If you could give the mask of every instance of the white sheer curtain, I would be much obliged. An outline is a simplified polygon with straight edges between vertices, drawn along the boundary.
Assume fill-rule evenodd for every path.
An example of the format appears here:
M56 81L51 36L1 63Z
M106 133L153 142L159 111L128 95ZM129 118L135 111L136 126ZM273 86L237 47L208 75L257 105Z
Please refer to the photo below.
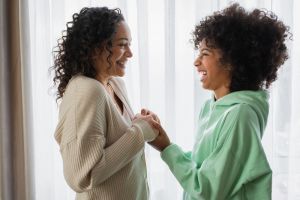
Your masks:
M134 55L127 67L127 73L125 79L130 98L135 112L138 112L141 107L147 107L158 114L172 141L180 145L188 151L192 148L195 129L196 116L202 104L211 94L201 88L193 66L194 55L193 46L189 41L194 25L204 16L227 6L232 1L222 0L217 1L197 0L142 0L50 0L46 1L30 0L30 24L32 77L34 133L34 153L35 189L35 199L51 200L74 199L74 192L69 189L64 180L62 172L62 163L58 147L54 140L53 134L57 120L57 105L50 89L52 83L47 70L52 64L51 52L67 21L71 20L71 15L85 6L103 6L120 7L132 31L132 50ZM300 83L300 37L299 15L300 3L295 0L282 1L278 0L237 1L246 8L250 9L255 7L273 10L284 22L290 26L293 34L293 41L289 43L290 58L279 73L279 77L271 92L271 110L267 129L263 141L273 172L273 195L276 200L286 199L293 200L300 199L299 187L300 183L300 148L300 138L299 134L300 126L300 93L297 87ZM159 154L149 146L146 150L147 155L148 175L151 193L151 199L157 200L166 199L181 199L182 191L175 179L161 160Z

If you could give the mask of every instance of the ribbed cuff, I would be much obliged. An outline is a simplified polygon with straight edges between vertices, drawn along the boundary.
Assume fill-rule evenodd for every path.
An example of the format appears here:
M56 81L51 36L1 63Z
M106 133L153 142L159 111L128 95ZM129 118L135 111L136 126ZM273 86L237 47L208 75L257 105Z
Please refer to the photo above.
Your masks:
M149 142L154 140L158 135L159 134L158 130L155 129L151 127L151 126L147 121L140 119L138 119L133 121L133 124L139 127L142 131L144 139L145 142Z

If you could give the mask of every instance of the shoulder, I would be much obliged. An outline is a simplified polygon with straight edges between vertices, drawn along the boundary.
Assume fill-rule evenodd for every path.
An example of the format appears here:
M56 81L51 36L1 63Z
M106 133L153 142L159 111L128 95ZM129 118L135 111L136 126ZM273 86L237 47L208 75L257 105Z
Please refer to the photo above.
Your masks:
M69 83L66 90L66 96L72 96L76 95L78 97L91 98L95 98L104 97L105 95L105 90L101 83L95 79L80 75L79 75L72 78Z
M248 139L253 137L254 135L256 139L256 137L261 135L261 131L260 126L261 123L256 113L250 105L246 104L238 104L231 106L231 108L227 110L225 116L223 125L223 129L233 133L233 135L234 135L240 138L241 137L247 137Z
M221 129L220 135L219 142L221 144L226 141L230 141L230 143L237 147L242 144L247 140L250 144L254 141L258 141L261 132L260 129L260 123L258 118L255 112L250 105L244 104L236 104L231 106L225 111L224 115L221 119Z
M101 92L105 90L103 86L102 86L100 82L95 79L84 76L76 76L72 81L74 85L75 85L78 90L86 90L92 92L97 92L97 91Z
M236 104L227 109L227 113L228 117L235 119L238 121L246 121L257 120L257 115L253 108L250 105L243 103L239 104Z

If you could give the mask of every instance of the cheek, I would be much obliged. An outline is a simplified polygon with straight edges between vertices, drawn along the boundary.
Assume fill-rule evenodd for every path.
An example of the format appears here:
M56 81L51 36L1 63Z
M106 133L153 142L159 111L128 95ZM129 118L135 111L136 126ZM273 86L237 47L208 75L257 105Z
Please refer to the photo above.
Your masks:
M114 51L113 54L115 58L121 58L124 54L125 51L121 49L118 49Z
M117 62L119 59L119 55L115 54L113 56L112 54L111 60L113 63Z

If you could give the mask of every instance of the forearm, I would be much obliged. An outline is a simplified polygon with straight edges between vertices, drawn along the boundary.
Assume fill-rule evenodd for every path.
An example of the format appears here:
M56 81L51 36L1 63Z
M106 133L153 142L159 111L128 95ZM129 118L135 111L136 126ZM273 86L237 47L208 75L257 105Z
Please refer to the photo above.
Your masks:
M101 159L93 169L92 171L92 175L94 182L93 184L98 185L113 175L134 159L137 154L144 148L144 140L143 136L139 127L133 126L119 139L114 143L108 147L104 149L103 155Z
M165 149L161 154L162 159L164 160L169 167L171 171L186 193L195 198L200 198L208 197L208 188L202 185L209 185L206 179L200 177L199 171L200 173L200 168L191 158L191 152L184 153L177 145L173 144Z

